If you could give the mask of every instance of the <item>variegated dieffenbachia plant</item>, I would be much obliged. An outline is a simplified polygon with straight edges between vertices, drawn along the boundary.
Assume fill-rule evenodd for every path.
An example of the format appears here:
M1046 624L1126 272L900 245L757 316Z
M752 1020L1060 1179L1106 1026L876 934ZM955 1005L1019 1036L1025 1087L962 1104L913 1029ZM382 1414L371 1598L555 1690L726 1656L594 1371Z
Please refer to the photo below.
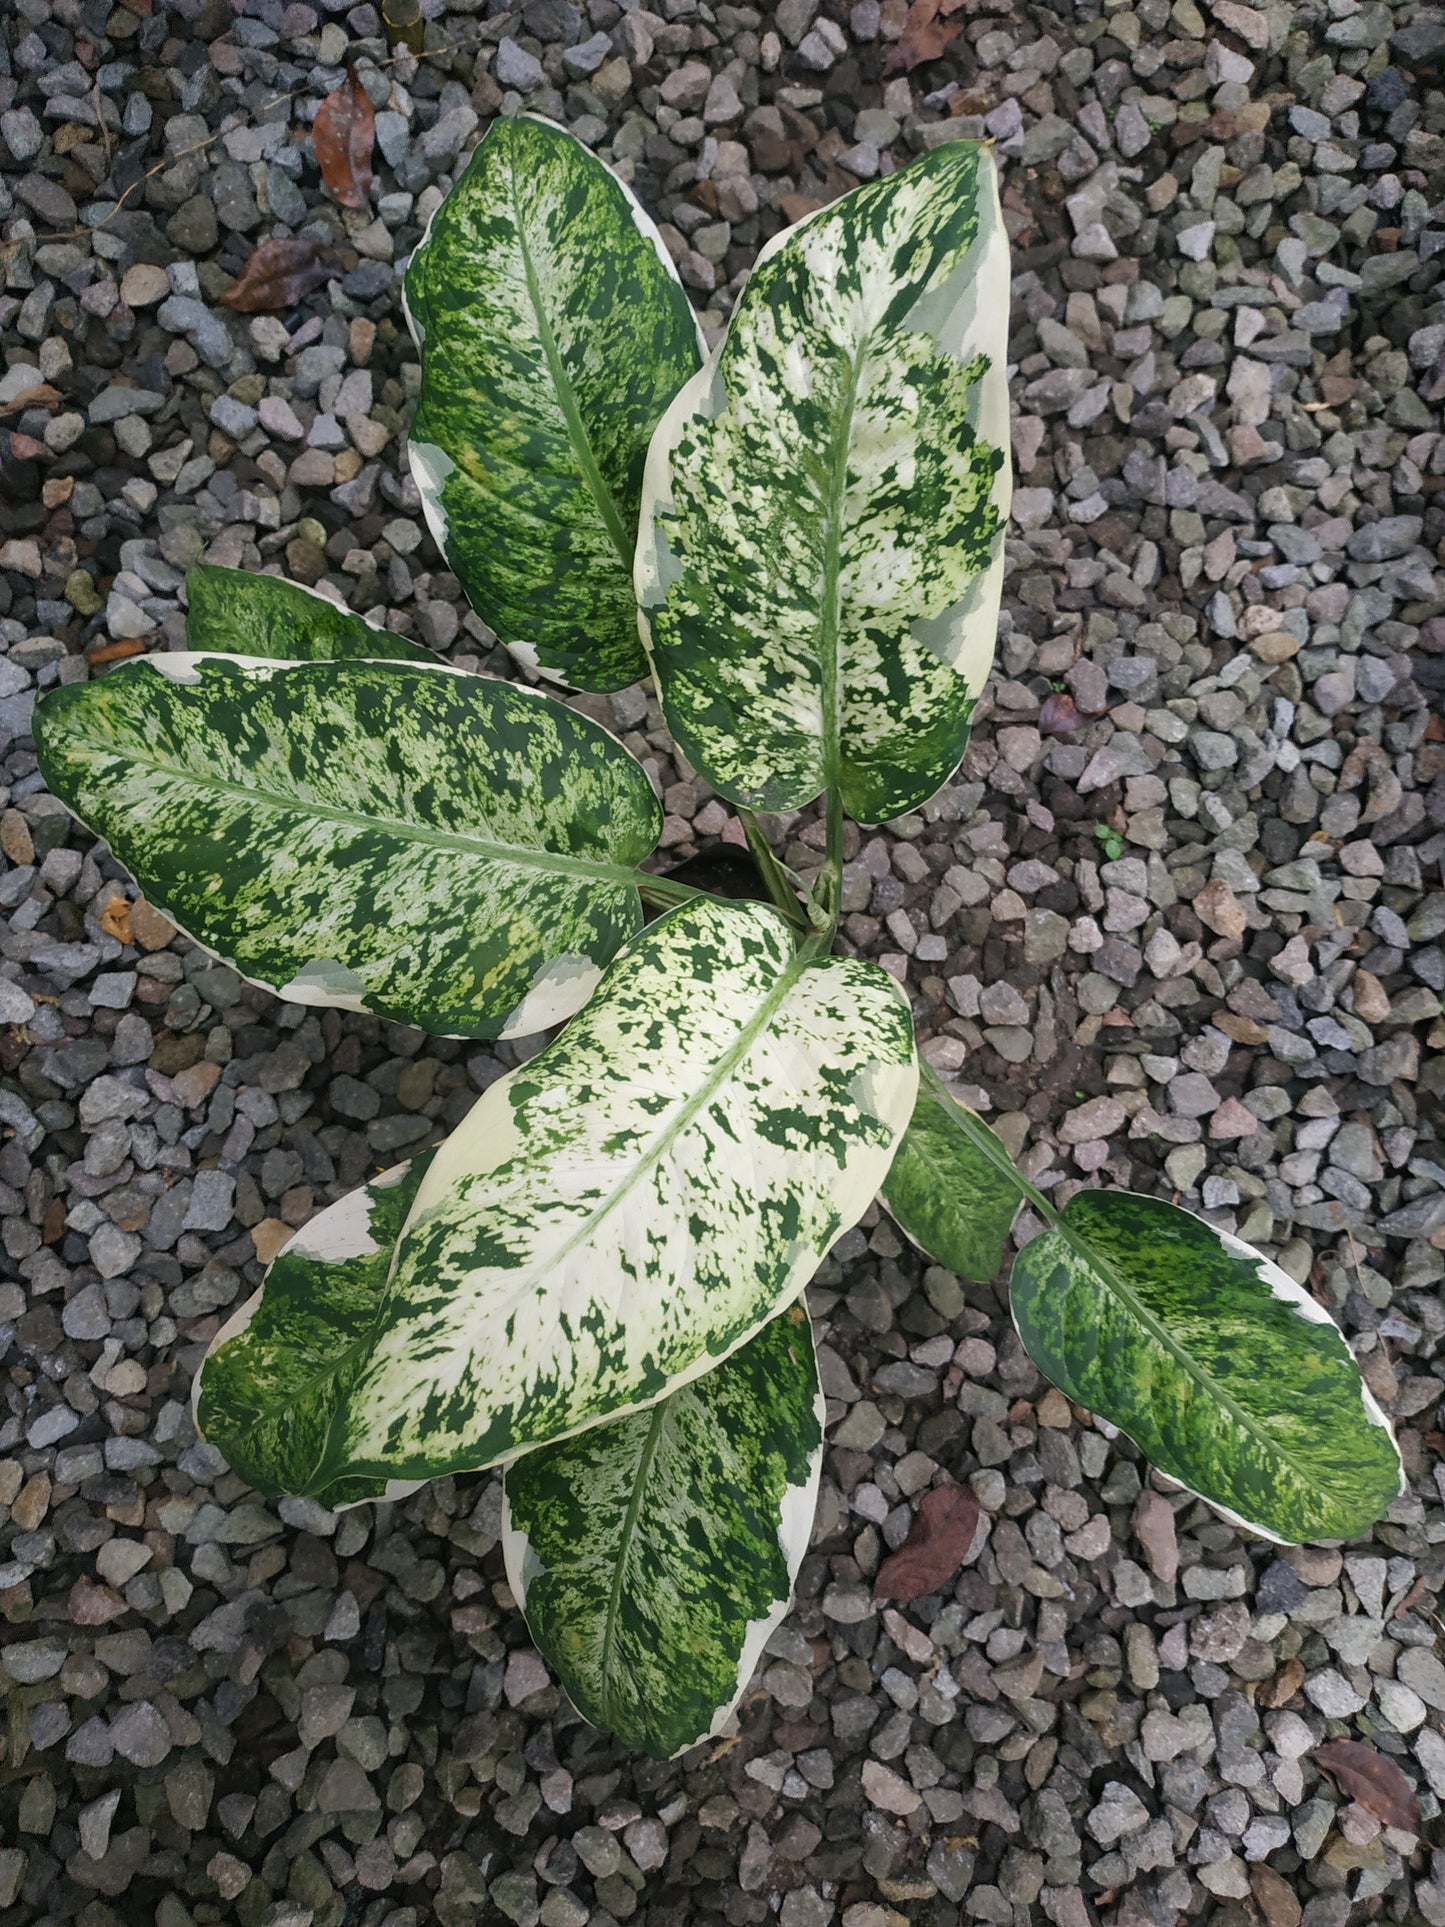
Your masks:
M1021 1203L1044 1222L1013 1264L1012 1311L1029 1356L1074 1402L1130 1435L1165 1473L1250 1530L1284 1542L1361 1534L1403 1490L1396 1444L1336 1324L1280 1266L1171 1202L1087 1188L1057 1210L916 1052L908 995L890 973L838 948L845 815L876 823L927 802L954 773L993 653L1008 506L1007 246L988 144L950 143L796 223L768 244L709 356L662 239L622 182L563 130L523 116L489 130L406 270L406 307L423 357L411 466L431 529L483 621L548 689L454 670L432 652L274 576L200 567L188 579L187 651L145 656L44 698L34 728L45 779L191 937L282 997L389 1017L440 1036L500 1041L508 1065L447 1139L326 1206L275 1258L252 1298L218 1331L195 1383L196 1425L256 1489L350 1504L396 1497L435 1475L504 1467L504 1553L511 1590L580 1712L660 1758L722 1729L787 1601L810 1535L826 1417L802 1294L825 1253L878 1196L922 1251L968 1280L994 1279ZM670 876L657 868L664 819L646 768L554 686L613 692L649 674L690 766L733 806L754 862L744 882L706 853ZM805 885L782 865L752 814L822 806L822 865Z

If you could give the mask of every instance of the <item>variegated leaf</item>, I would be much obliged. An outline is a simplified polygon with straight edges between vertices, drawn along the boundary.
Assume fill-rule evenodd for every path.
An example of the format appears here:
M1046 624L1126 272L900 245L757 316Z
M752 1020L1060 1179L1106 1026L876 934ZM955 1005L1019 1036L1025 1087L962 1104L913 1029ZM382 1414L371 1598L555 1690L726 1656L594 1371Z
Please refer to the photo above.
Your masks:
M992 159L985 145L958 141L851 193L780 235L763 250L714 359L678 396L655 434L646 474L635 582L668 719L688 758L726 798L756 809L788 810L835 786L852 816L869 823L900 814L936 792L962 757L971 712L992 662L1010 492L1006 367L1008 254Z
M1132 1193L1085 1191L1070 1199L1056 1228L1030 1242L1015 1260L1010 1290L1015 1323L1032 1360L1070 1397L1128 1433L1156 1466L1253 1531L1282 1542L1356 1538L1377 1520L1402 1490L1402 1464L1390 1429L1334 1320L1288 1274L1252 1248L1173 1204Z
M348 611L318 593L276 576L204 564L189 569L186 578L186 642L190 652L228 654L299 662L341 659L439 661L434 652Z
M508 1579L538 1646L584 1717L630 1746L666 1760L720 1730L747 1685L765 1642L787 1611L797 1570L809 1543L822 1457L824 1412L808 1316L796 1305L776 1318L724 1362L645 1411L594 1427L574 1438L529 1453L506 1468L503 1539Z
M649 438L666 405L702 359L698 328L660 236L629 190L574 137L546 121L520 116L495 120L413 256L404 281L407 315L422 355L423 385L410 436L410 460L430 526L477 612L524 663L553 678L593 690L617 690L646 674L631 583L642 473Z
M1023 1195L1017 1181L1010 1177L1008 1152L999 1143L997 1159L988 1157L962 1130L954 1117L927 1083L919 1091L914 1114L882 1187L881 1199L902 1230L925 1254L961 1277L981 1283L990 1282L1002 1268L1003 1246ZM976 1120L979 1130L989 1130L980 1118Z
M724 1359L798 1294L833 1240L862 1215L911 1112L917 1077L909 1008L896 983L875 965L857 959L799 957L784 919L769 908L701 899L649 925L614 963L592 1001L541 1055L490 1088L437 1154L413 1206L372 1350L334 1427L318 1483L357 1471L412 1478L483 1467L654 1402Z
M292 664L165 654L128 664L99 682L56 689L38 708L35 730L42 770L52 790L112 847L160 909L248 977L298 1002L364 1009L444 1035L503 1037L533 1033L566 1018L585 1001L612 955L642 923L635 865L656 846L662 815L643 768L605 730L550 696L496 680L398 662Z
M370 1337L385 1288L401 1228L433 1153L428 1151L393 1168L314 1216L273 1259L260 1289L217 1332L192 1388L196 1430L223 1454L232 1470L259 1492L272 1496L310 1490L334 1413ZM325 1501L333 1506L402 1495L397 1482L365 1476L340 1479L324 1490Z

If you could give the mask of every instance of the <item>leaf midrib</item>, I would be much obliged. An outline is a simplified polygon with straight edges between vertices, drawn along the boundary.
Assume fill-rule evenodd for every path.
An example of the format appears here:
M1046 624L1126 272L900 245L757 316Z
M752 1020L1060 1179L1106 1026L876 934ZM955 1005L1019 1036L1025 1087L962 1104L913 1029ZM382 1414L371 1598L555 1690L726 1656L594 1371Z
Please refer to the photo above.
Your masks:
M672 1399L665 1396L653 1409L640 1456L632 1492L622 1523L606 1614L599 1673L603 1691L607 1692L611 1672L613 1651L619 1620L626 1565L639 1520L642 1500L661 1441Z
M1234 1420L1239 1429L1251 1436L1298 1484L1301 1475L1279 1440L1266 1430L1238 1402L1219 1379L1183 1348L1115 1268L1112 1259L1089 1241L1086 1235L1061 1216L1053 1229L1062 1236L1063 1242L1097 1274L1150 1336L1173 1357L1185 1376L1200 1384Z
M600 470L551 323L543 305L541 289L526 230L518 186L516 159L509 158L509 179L514 223L529 297L537 323L539 337L577 464L630 580L636 538L629 538L619 507Z
M308 820L328 822L362 832L385 835L420 847L448 850L483 860L636 888L643 873L636 867L590 860L445 830L406 819L350 811L309 798L238 783L149 755L127 744L123 750L90 742L87 746L96 755L123 757L129 769L141 768L209 793L284 812L302 813Z
M852 426L862 371L868 352L866 339L860 342L850 359L849 375L833 445L825 511L820 658L824 776L826 790L836 790L840 785L842 689L841 610L842 503L846 488Z
M733 1073L797 983L810 960L796 955L791 956L752 1015L697 1089L624 1176L588 1216L575 1226L562 1245L545 1255L544 1271L553 1272L590 1236L595 1227L618 1209L687 1129L697 1114ZM404 1228L384 1297L373 1325L373 1334L384 1327L391 1308ZM539 1262L533 1257L514 1274L520 1280L536 1277ZM340 1407L330 1425L320 1465L328 1461ZM366 1471L375 1462L364 1459L358 1467L328 1469L328 1480L349 1469ZM564 1431L550 1439L534 1441L535 1446L559 1442L572 1433ZM395 1476L414 1476L401 1470ZM503 1456L517 1456L515 1449ZM778 912L769 912L781 922Z
M749 1020L740 1029L733 1043L723 1052L709 1074L611 1193L571 1232L565 1242L547 1259L548 1270L565 1260L587 1238L594 1226L614 1211L634 1191L644 1174L652 1169L744 1059L797 982L807 961L796 956L789 959Z

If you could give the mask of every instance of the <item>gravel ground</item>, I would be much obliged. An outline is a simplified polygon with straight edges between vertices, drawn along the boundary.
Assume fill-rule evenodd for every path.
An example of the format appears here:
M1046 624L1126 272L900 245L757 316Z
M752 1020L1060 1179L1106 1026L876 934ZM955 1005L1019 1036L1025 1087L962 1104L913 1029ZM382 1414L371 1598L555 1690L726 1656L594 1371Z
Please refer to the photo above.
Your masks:
M0 1908L8 1921L545 1926L948 1923L1445 1922L1445 1671L1436 1650L1445 1529L1435 1412L1445 1373L1445 1175L1437 1135L1445 1086L1445 499L1445 15L1407 4L968 4L944 57L889 75L905 0L746 5L427 1L429 57L391 59L372 4L198 0L14 0L0 29L1 906L0 1657ZM181 574L199 558L321 581L469 666L508 667L432 549L401 454L419 370L401 325L396 272L487 119L526 101L616 160L657 216L710 329L720 326L760 242L802 211L956 133L996 138L1015 246L1016 507L998 667L960 777L925 810L849 845L845 937L910 984L924 1040L1056 1201L1093 1181L1174 1197L1272 1253L1340 1318L1402 1436L1411 1488L1367 1544L1286 1552L1237 1535L1041 1382L1011 1334L1004 1295L923 1266L876 1211L840 1243L812 1289L834 1426L813 1550L734 1737L665 1767L634 1761L576 1719L533 1651L503 1581L493 1478L442 1480L405 1503L332 1515L312 1501L258 1502L191 1431L186 1391L205 1344L292 1227L368 1173L437 1138L524 1047L480 1051L367 1019L284 1007L180 940L41 788L27 726L35 690L182 637ZM972 1480L989 1528L949 1596L876 1613L867 1581L933 1479ZM347 273L292 313L247 320L215 303L256 241L312 223L339 243ZM321 191L304 124L356 59L379 112L374 210L344 215ZM729 813L669 751L653 701L585 699L656 772L677 858L724 834ZM1386 1830L1319 1771L1310 1750L1339 1735L1367 1739L1418 1788L1426 1840ZM817 864L819 831L809 815L777 825L790 861ZM1040 704L1063 689L1085 718L1072 734L1040 736Z

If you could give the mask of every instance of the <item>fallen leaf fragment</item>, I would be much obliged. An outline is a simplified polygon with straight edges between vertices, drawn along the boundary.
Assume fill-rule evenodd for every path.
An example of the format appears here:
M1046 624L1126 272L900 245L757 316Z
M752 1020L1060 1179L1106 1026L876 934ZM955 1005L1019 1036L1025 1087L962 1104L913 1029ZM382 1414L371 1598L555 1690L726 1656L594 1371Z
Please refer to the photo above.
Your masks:
M1264 1683L1257 1693L1257 1704L1271 1710L1285 1706L1299 1690L1305 1679L1305 1669L1297 1658L1291 1658L1280 1667L1272 1679Z
M940 57L964 30L964 20L949 18L962 10L966 0L912 0L902 35L890 51L885 66L885 74L911 72L916 66Z
M1056 691L1047 696L1041 706L1037 726L1041 735L1071 735L1082 729L1091 718L1079 711L1072 694Z
M312 125L313 146L324 185L341 207L358 210L367 207L373 182L371 160L375 139L375 115L372 103L353 66L344 83L322 101Z
M243 313L272 312L289 308L342 270L339 258L331 247L312 234L261 242L252 253L235 282L219 298L221 304Z
M100 927L108 934L124 945L131 945L134 940L130 919L131 904L125 897L114 897L106 904L99 918Z
M932 1488L924 1497L904 1545L882 1563L874 1585L874 1599L889 1598L909 1602L940 1590L958 1571L972 1543L980 1515L979 1499L970 1486L945 1485Z
M58 405L64 398L61 392L50 383L40 382L21 391L0 407L0 417L22 412L30 408L50 408Z
M1363 1742L1343 1739L1326 1742L1313 1750L1312 1758L1331 1775L1343 1791L1385 1825L1418 1836L1422 1827L1418 1803L1410 1782L1396 1764Z

